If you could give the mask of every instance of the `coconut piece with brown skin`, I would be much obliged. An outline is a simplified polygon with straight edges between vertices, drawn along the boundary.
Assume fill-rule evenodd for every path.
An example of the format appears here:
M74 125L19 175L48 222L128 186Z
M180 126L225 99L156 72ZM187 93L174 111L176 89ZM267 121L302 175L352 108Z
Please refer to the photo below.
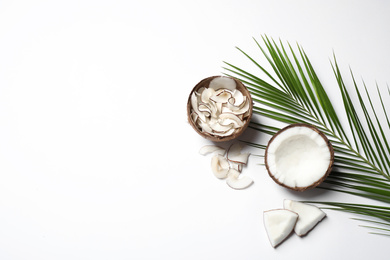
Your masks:
M321 220L325 218L326 214L322 210L315 206L292 200L287 200L287 198L284 202L284 208L292 211L298 214L299 216L298 220L294 228L294 232L299 236L304 236L308 234Z
M284 187L297 191L303 191L317 186L328 176L331 171L334 159L334 152L331 143L323 133L313 126L305 124L292 124L280 130L270 139L265 152L265 162L266 168L270 176L275 182Z

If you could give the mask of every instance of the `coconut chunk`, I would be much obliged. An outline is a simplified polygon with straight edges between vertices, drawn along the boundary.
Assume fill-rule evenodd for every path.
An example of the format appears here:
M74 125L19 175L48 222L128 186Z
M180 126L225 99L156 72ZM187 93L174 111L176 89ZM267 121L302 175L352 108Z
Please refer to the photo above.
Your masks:
M309 205L304 203L291 200L284 200L284 208L292 211L298 214L299 216L298 220L294 228L294 232L299 236L304 236L314 228L326 215L322 210L317 207L313 205Z
M264 225L270 242L273 247L276 247L282 243L293 231L298 219L298 214L289 210L285 209L276 209L274 210L264 211L263 216Z
M233 144L232 144L227 152L227 156L228 160L234 162L238 163L247 164L248 158L250 154L251 153L241 153L242 149L242 145L238 142L237 142Z
M246 176L240 176L240 172L232 168L231 167L228 171L227 179L226 181L229 186L234 189L244 189L248 187L253 184L253 180L250 177Z
M267 170L272 179L279 184L290 189L300 191L315 187L321 183L330 173L334 159L334 153L331 145L326 136L313 126L302 124L293 124L281 130L272 137L267 146L265 153L265 162Z
M211 88L215 90L222 89L227 89L231 91L234 91L236 88L236 83L232 78L226 77L220 76L222 77L217 77L210 81L209 86L209 88Z
M223 156L226 152L227 151L223 148L215 145L206 145L200 148L199 152L201 155L206 155L212 153L218 154Z
M229 164L225 157L224 157L220 155L216 155L212 157L211 163L211 167L214 174L217 178L222 179L226 178L228 174L229 168Z

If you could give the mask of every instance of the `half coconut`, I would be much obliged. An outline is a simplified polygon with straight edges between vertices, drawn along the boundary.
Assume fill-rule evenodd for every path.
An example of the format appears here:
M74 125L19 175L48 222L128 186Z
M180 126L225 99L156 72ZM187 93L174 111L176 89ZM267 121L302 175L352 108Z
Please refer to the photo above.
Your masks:
M284 187L297 191L303 191L318 186L328 176L331 171L334 160L334 151L330 142L324 134L314 126L305 124L292 124L280 130L270 139L265 152L265 165L270 176L275 182Z

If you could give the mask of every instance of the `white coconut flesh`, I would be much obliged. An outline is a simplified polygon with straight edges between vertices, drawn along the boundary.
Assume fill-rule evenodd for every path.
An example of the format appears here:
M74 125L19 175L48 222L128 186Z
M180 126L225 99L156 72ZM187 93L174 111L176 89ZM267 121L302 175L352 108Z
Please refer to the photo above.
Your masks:
M276 134L271 140L266 149L266 163L268 171L275 181L282 185L292 189L303 189L307 187L311 187L321 180L328 172L332 163L332 155L333 151L324 136L320 134L309 126L294 126L285 129Z
M283 209L274 209L276 210L271 210L263 212L263 219L265 228L270 242L273 247L275 247L282 243L292 232L296 223L298 219L298 214L289 210Z
M246 123L250 114L250 103L249 99L245 97L241 91L236 88L236 83L234 79L227 77L216 77L210 81L208 87L203 87L191 94L191 118L193 122L201 131L211 135L222 137L231 135L239 131Z
M294 232L299 236L304 236L316 226L326 215L322 210L317 207L313 205L309 205L301 202L290 200L284 200L284 208L292 211L298 214L299 216L298 220L294 228Z

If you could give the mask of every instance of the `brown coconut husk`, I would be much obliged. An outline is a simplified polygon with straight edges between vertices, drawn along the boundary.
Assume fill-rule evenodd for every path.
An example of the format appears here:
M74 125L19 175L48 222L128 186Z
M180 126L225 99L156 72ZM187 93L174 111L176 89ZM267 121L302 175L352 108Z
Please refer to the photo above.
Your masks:
M242 92L243 95L248 99L249 105L249 115L245 118L246 122L239 130L228 136L220 137L222 136L213 135L202 131L200 127L192 120L191 115L192 106L191 105L191 95L196 91L203 87L208 87L212 79L222 76L212 76L202 80L197 84L195 86L192 90L188 98L187 105L187 115L188 121L193 128L198 134L207 139L214 142L223 142L230 141L238 137L245 131L249 124L253 113L252 111L253 107L253 102L249 91L242 82L235 78L224 76L225 77L233 79L236 83L236 89Z

